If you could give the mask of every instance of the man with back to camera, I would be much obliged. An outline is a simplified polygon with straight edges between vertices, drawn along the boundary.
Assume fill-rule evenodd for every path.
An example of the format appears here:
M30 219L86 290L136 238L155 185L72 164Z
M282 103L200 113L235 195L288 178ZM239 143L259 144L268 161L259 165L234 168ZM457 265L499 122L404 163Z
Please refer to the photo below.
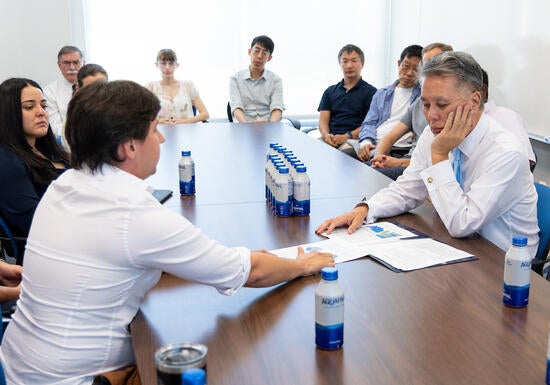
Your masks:
M412 45L405 48L402 52L398 61L398 79L389 86L379 89L373 97L370 108L363 122L359 135L359 142L358 155L359 159L365 162L370 160L372 151L378 141L382 140L386 134L390 131L400 118L406 111L408 106L416 100L420 94L420 88L418 72L422 57L422 47L418 45ZM408 134L396 143L396 147L410 148L410 135Z
M240 71L231 77L229 83L230 105L231 111L235 119L239 122L270 121L280 121L284 109L282 80L275 74L265 68L266 63L271 60L274 49L274 43L268 36L262 35L254 38L248 51L250 59L250 64L248 68Z
M424 116L422 103L420 98L417 98L407 109L406 113L400 118L398 123L392 129L377 145L375 149L374 155L370 162L372 167L394 180L403 173L404 169L409 165L411 157L417 142L424 129L428 124ZM413 135L412 146L408 153L402 157L394 157L389 155L393 146L398 140L412 130ZM422 62L425 63L434 56L442 52L446 52L454 50L451 46L443 43L433 43L424 47L422 51Z
M78 89L82 88L96 81L108 82L108 75L105 69L98 64L89 63L82 66L78 72L77 77Z
M78 48L74 46L64 46L59 50L57 64L62 76L53 82L44 87L44 95L47 99L50 124L54 133L57 138L62 138L65 124L68 104L71 99L74 92L77 88L77 73L84 63L82 51Z
M353 233L365 220L372 222L378 218L389 217L406 212L420 205L429 197L450 235L454 237L466 237L476 232L506 251L511 245L512 237L519 235L527 237L529 253L534 257L538 247L537 196L526 156L516 138L491 117L483 113L481 68L471 55L461 52L445 52L435 56L424 65L422 72L424 80L421 97L425 116L429 124L419 139L409 165L400 178L368 199L364 198L353 210L323 222L317 229L317 233L330 232L339 226L348 226L348 233Z
M20 301L0 347L0 356L9 384L91 384L95 376L135 364L129 327L146 292L157 283L163 271L179 277L215 287L221 294L232 295L242 286L264 287L318 272L324 266L334 266L334 258L328 253L305 252L299 247L297 259L283 259L265 251L252 251L243 247L226 247L207 237L184 217L163 207L151 194L151 189L144 180L156 171L163 135L157 128L160 103L153 93L136 83L128 81L96 82L79 90L69 104L66 128L66 137L71 149L71 168L51 185L38 205L28 237ZM51 230L54 226L59 231L53 237Z
M369 110L372 98L377 89L362 79L361 74L365 61L364 53L360 48L349 43L340 49L338 59L343 75L342 81L327 88L324 92L318 108L319 114L319 131L324 142L356 158L358 153L353 149L357 147L359 133L362 122Z

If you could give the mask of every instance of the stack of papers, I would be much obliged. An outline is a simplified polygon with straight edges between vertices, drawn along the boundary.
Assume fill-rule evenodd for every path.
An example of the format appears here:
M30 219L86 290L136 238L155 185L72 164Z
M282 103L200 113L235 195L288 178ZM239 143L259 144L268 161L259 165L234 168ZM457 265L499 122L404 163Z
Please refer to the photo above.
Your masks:
M333 253L336 263L340 263L368 256L380 262L395 272L409 271L434 266L455 263L478 259L473 255L427 237L423 234L411 231L394 223L386 222L380 222L362 226L352 234L348 234L346 228L337 229L330 234L322 234L330 239L323 241L302 245L306 251L319 251ZM270 251L280 257L296 259L296 246Z

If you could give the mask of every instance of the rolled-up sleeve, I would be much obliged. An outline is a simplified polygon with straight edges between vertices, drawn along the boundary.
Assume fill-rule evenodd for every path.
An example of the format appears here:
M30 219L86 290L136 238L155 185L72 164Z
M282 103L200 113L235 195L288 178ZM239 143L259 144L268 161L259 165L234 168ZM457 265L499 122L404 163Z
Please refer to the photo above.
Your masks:
M243 104L238 82L238 74L230 76L229 83L229 89L230 105L232 113L237 108L244 110L244 106Z
M159 269L179 277L215 287L222 294L231 295L244 285L248 279L251 266L250 261L250 250L243 247L227 247L209 238L200 230L183 217L174 213L153 207L149 209L145 208L139 210L129 222L129 226L134 227L128 234L135 234L128 241L129 248L128 253L129 257L136 265Z
M271 101L270 106L270 112L271 112L276 109L283 111L285 107L284 108L283 97L283 86L281 78L277 77L276 76L273 80L273 89Z

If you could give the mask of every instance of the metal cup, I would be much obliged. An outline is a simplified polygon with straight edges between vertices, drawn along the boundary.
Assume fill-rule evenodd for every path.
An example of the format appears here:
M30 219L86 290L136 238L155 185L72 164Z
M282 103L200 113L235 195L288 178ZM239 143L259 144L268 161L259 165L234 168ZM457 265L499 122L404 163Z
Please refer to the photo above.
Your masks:
M182 373L192 368L200 368L206 371L206 365L207 347L202 344L183 343L181 344L172 344L161 347L155 353L155 359L158 385L182 385Z

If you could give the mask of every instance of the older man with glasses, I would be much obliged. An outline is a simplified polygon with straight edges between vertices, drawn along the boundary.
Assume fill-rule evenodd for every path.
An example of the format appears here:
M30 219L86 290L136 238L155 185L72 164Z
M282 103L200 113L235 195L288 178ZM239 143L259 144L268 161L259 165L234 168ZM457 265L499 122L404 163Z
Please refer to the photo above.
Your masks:
M44 94L48 103L47 109L49 114L49 118L52 129L57 138L63 138L63 129L65 122L68 104L71 99L74 92L77 88L77 76L79 69L83 66L84 62L82 51L78 48L73 46L63 46L58 53L58 59L57 63L62 76L55 81L47 85L44 89Z

